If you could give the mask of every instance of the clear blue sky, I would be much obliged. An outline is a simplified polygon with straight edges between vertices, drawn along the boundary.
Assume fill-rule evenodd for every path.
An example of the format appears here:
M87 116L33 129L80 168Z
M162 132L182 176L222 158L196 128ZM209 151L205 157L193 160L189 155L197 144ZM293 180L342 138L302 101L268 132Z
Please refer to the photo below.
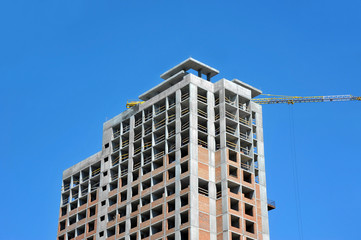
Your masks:
M361 1L312 0L300 1L142 1L96 1L86 0L42 1L36 0L28 1L12 0L0 2L0 150L0 179L3 190L0 200L0 224L2 231L0 239L12 240L55 239L59 207L62 171L101 149L102 127L103 122L125 110L126 100L134 98L162 81L159 75L190 56L220 70L219 78L238 78L268 93L288 95L315 95L348 94L361 95ZM298 169L304 240L361 239L359 215L361 214L360 137L361 102L308 104L264 106L264 126L268 195L277 202L277 209L269 213L271 239L281 240L298 239L296 206L293 179L289 111L294 113L296 156Z

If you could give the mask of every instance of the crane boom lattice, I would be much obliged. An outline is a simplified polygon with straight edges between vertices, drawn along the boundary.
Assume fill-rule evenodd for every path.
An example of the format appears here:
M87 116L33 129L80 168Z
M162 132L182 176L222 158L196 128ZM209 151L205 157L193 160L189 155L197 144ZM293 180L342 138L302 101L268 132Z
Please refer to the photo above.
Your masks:
M361 97L357 97L350 95L341 95L319 96L308 96L304 97L294 96L280 96L267 94L263 94L271 97L261 98L256 98L251 100L254 102L260 104L276 104L285 103L289 104L300 103L321 102L328 102L347 101L361 101Z

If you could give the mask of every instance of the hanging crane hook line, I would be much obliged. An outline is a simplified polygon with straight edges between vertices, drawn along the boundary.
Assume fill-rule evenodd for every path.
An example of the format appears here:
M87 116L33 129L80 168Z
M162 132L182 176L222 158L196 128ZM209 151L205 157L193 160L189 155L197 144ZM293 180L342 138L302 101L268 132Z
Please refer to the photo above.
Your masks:
M295 193L296 206L297 218L298 229L299 237L300 240L303 240L303 226L301 212L301 208L300 195L298 177L297 157L296 153L295 134L293 111L292 105L289 105L289 112L290 128L291 148L292 162L293 178Z

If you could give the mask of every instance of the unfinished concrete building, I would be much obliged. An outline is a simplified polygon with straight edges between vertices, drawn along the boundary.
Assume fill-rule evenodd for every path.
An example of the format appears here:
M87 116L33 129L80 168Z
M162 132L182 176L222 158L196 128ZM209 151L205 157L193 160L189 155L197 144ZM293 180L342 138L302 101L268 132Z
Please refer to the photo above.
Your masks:
M242 240L269 239L268 210L275 207L267 201L264 155L262 119L262 107L250 100L262 92L236 79L231 81L223 79L213 83L209 80L219 72L215 69L190 58L160 76L165 80L139 97L144 102L134 106L105 123L103 127L103 145L101 151L64 171L57 240L82 239L90 240L101 239L113 240L164 239L183 239ZM188 72L194 70L196 75Z

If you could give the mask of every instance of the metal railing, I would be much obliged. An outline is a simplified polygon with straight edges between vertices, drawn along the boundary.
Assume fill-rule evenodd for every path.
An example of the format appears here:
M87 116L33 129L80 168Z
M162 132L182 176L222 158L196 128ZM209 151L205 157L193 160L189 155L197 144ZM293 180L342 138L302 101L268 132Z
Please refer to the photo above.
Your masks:
M128 169L123 169L122 171L121 169L120 176L121 177L122 177L128 174Z
M251 166L250 165L245 163L241 163L241 168L248 171L251 171Z
M207 133L208 131L207 127L204 126L200 124L198 124L198 130L202 131L203 132Z
M142 123L142 118L141 118L136 121L135 122L135 127L136 127Z
M201 187L198 187L198 192L203 195L208 196L208 190Z
M246 120L248 119L239 118L239 122L245 125L250 126L251 125L250 121Z
M99 174L100 172L100 167L92 171L92 177L93 177Z
M215 129L215 135L218 135L220 132L220 127L219 127Z
M188 113L189 112L189 108L187 107L183 109L182 108L181 115L182 116Z
M188 97L189 99L189 92L185 93L181 96L181 101L183 101L187 99Z
M202 102L205 103L207 103L207 97L203 96L199 94L198 93L197 99Z
M111 181L114 181L118 179L118 174L114 174L111 178Z
M246 104L239 103L239 109L244 110L242 111L250 112L250 110L249 106L245 105Z
M154 128L157 129L158 129L164 126L165 125L165 121L166 119L165 118L163 119L158 122L154 124Z
M147 121L152 118L153 115L151 111L150 113L147 113L144 118L145 121Z
M170 145L168 149L168 153L169 152L173 151L176 147L176 145L174 144L172 145Z
M166 107L164 104L163 106L161 106L155 109L155 115L157 115L165 111Z
M237 119L236 115L231 113L232 112L226 111L225 112L226 117L231 118L229 119L236 120Z
M182 146L188 144L189 142L189 137L185 137L187 138L182 139Z
M143 145L144 150L149 149L152 145L152 141L151 141L144 143L144 147Z
M207 142L200 139L198 139L198 144L205 148L209 147L208 146Z
M154 159L156 160L162 157L163 157L164 153L164 151L162 151L154 155Z
M113 148L113 152L115 152L119 150L120 148L120 144L114 147Z
M242 133L241 131L240 136L240 138L244 140L249 140L249 135L245 134L247 133Z
M165 134L164 134L160 136L155 139L155 144L161 143L160 142L165 140Z
M222 197L222 191L220 191L216 193L216 199L218 199Z
M168 123L173 122L171 121L175 120L176 117L175 114L171 114L173 115L168 116Z
M125 133L129 131L130 130L130 126L128 125L126 126L124 126L123 129L123 133Z
M240 151L241 153L246 155L250 155L250 150L246 148L242 147L240 147Z
M228 98L225 96L225 102L231 105L236 105L236 100L233 101Z
M139 163L135 163L133 166L133 171L139 169L141 165L141 162L137 162Z
M173 103L169 103L169 108L171 108L177 104L174 102Z
M122 148L123 148L129 145L129 140L124 140L126 141L122 141Z
M182 124L181 128L181 132L182 131L189 127L189 121L184 124Z
M237 147L237 144L227 140L226 142L226 146L229 148L233 149L234 151Z
M208 113L200 109L199 108L197 112L199 113L197 114L203 117L207 118L208 115L206 114Z
M175 129L171 130L168 134L168 136L169 138L175 135Z
M140 139L142 135L142 132L137 133L134 137L134 141L136 141Z
M144 130L144 135L146 135L152 132L152 126L150 126L145 129Z
M113 133L113 138L116 138L120 136L120 130L117 131Z
M234 135L235 135L236 131L236 128L231 127L227 125L226 126L226 132L231 134Z

